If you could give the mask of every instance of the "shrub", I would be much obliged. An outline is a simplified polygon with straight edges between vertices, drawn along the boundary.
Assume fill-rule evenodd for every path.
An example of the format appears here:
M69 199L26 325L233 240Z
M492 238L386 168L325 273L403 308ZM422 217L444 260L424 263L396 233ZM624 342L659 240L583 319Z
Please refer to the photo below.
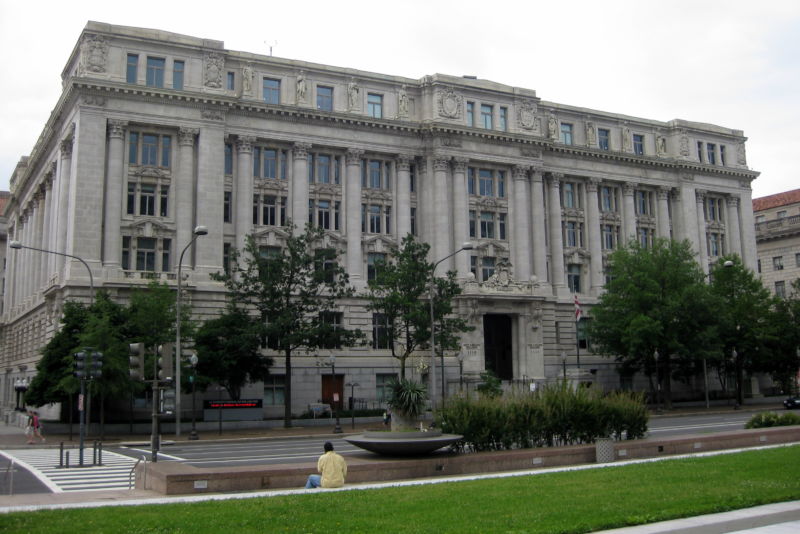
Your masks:
M395 411L409 418L417 418L424 410L427 397L427 391L424 385L407 379L402 379L390 383L390 395L387 404Z
M778 426L783 426L800 425L800 415L792 413L786 413L780 416L773 412L763 412L755 415L746 423L745 428L751 429L754 428L762 428Z

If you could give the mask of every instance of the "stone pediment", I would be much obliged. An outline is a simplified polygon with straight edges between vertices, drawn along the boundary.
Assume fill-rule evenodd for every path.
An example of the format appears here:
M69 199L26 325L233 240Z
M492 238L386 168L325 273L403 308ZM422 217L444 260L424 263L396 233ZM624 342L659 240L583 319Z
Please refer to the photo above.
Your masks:
M347 242L346 238L340 234L332 231L327 230L323 232L322 240L322 244L324 248L333 248L341 251L345 251Z
M394 240L387 236L376 234L367 236L364 239L364 247L367 252L389 253L397 246Z
M612 223L621 223L621 217L619 213L613 212L602 212L600 215L601 222Z
M163 169L153 166L141 166L131 171L131 175L141 178L157 178L155 179L167 178L171 175L169 172Z
M392 194L389 192L379 190L371 189L364 189L362 195L363 199L367 201L392 201Z
M175 233L172 227L161 221L156 219L141 219L135 221L123 228L123 234L127 232L131 237L170 237Z
M288 191L288 185L286 180L265 179L263 180L257 180L255 183L255 189L259 191L278 192L283 192Z

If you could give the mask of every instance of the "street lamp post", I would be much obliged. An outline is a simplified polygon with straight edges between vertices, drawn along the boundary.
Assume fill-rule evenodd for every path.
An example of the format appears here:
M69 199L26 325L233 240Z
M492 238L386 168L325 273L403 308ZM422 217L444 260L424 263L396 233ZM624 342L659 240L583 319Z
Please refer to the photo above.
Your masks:
M24 411L24 395L28 388L28 380L23 377L21 378L17 378L14 382L14 388L16 392L16 404L15 411ZM20 404L22 401L22 407Z
M563 376L564 380L566 380L567 374L566 365L566 361L567 357L565 351L562 351L561 355L562 369Z
M71 258L80 261L84 266L86 268L89 275L91 298L94 299L94 284L92 271L87 263L80 257L65 253L37 248L24 245L20 242L15 240L9 243L9 247L13 249L25 249L37 251L45 253L53 254Z
M463 363L465 358L463 346L462 349L458 352L457 357L459 364L459 391L463 391Z
M661 382L660 359L660 355L657 349L654 352L654 357L656 364L657 391L657 413L660 414L662 413L661 402L662 404Z
M176 385L175 406L175 435L180 437L181 421L181 396L180 392L181 384L181 317L182 269L182 263L185 252L188 250L198 237L209 234L206 226L196 226L193 232L194 235L190 242L185 246L180 255L178 264L177 275L176 317L175 367L175 381Z
M435 341L435 321L434 308L435 286L435 273L436 267L444 261L458 253L465 250L471 250L475 247L469 242L464 242L460 248L435 262L430 269L430 308L431 330L430 336L431 354L431 359L430 392L431 408L434 412L436 408L436 374ZM444 366L442 363L442 397L444 400L445 392L445 373Z
M335 418L335 427L332 433L341 433L343 432L340 425L339 412L336 406L336 396L337 392L335 390L336 379L335 372L335 362L336 358L334 354L331 354L329 358L329 363L331 367L331 386L334 391L332 393L332 408L334 412Z
M351 387L351 397L350 395L351 403L350 407L351 411L351 428L354 429L355 427L355 404L354 391L354 387L361 385L356 382L351 382L344 385Z
M196 431L196 409L195 405L196 391L196 368L198 361L198 356L193 352L189 360L192 368L192 374L191 378L192 388L192 426L190 435L188 439L191 440L197 440L199 437Z

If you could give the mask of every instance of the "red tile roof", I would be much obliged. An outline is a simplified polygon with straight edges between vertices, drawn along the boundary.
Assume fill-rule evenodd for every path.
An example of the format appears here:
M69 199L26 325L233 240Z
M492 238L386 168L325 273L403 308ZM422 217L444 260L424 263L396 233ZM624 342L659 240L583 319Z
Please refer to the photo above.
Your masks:
M789 191L763 197L754 199L752 200L753 207L753 211L759 211L797 203L800 203L800 189Z

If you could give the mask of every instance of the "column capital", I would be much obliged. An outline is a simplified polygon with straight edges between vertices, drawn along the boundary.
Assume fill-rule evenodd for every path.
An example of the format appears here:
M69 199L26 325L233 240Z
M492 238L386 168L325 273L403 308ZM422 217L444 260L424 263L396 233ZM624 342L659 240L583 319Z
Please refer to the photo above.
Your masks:
M311 143L301 142L294 143L292 151L293 155L293 159L306 159L308 156L308 151L311 149L312 145Z
M353 148L349 148L346 153L346 165L360 165L361 159L363 156L365 151L363 149Z
M531 176L532 181L536 183L542 183L544 178L544 174L541 168L542 167L537 167L535 166L530 169L532 169Z
M396 159L397 171L409 171L413 158L414 157L406 154L397 154Z
M740 197L733 195L729 195L727 198L727 202L729 206L734 207L739 207Z
M586 183L586 188L587 192L592 193L596 193L601 182L601 180L597 178L589 178Z
M453 157L453 164L455 172L462 173L466 172L467 167L469 160L469 158L461 156Z
M435 155L433 164L434 168L434 171L446 171L449 169L449 165L451 158L450 156Z
M623 185L623 195L626 196L633 196L635 189L637 184L632 182L625 182Z
M252 146L255 141L255 136L247 136L241 135L237 137L235 144L238 153L252 153Z
M564 173L549 172L547 176L547 180L549 184L556 188L560 187L560 183L564 178Z
M113 119L109 119L107 122L107 130L109 138L123 139L125 134L125 129L129 123L126 121L119 120Z
M73 145L73 137L68 138L64 139L60 142L60 150L62 159L70 159L72 155Z
M659 201L660 200L664 200L668 199L671 192L672 192L672 188L665 186L660 186L657 192Z
M703 203L707 194L707 190L701 189L697 189L696 191L695 189L696 202L699 203Z
M513 176L514 180L526 180L529 171L531 167L527 165L514 165L512 172L513 172Z
M195 138L199 133L199 129L195 128L183 128L183 127L179 129L178 135L179 145L184 146L190 147L194 145Z

